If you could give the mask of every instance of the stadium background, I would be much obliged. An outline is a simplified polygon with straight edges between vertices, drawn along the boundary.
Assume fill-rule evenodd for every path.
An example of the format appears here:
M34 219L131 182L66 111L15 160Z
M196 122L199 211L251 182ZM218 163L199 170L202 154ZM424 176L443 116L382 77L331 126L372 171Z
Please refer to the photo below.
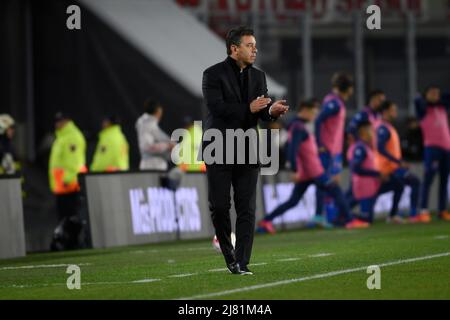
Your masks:
M313 95L321 98L329 91L329 78L336 70L351 70L356 78L356 94L350 103L349 117L364 105L365 95L372 88L383 88L389 98L399 103L402 118L397 126L402 135L407 115L413 115L412 97L431 82L450 89L450 1L388 1L379 1L383 11L382 30L370 31L364 27L366 15L360 9L366 7L366 1L195 1L136 1L99 0L94 2L57 0L37 1L7 0L0 3L0 38L2 42L0 53L0 113L10 113L18 122L16 141L17 151L24 164L25 189L24 212L28 251L43 251L56 221L53 199L48 189L47 166L53 131L53 115L58 110L68 111L85 134L88 141L88 164L91 159L102 117L113 112L122 118L124 131L130 143L132 169L136 169L139 160L134 123L141 112L144 99L150 96L157 97L165 105L165 115L160 126L168 133L181 126L185 114L201 120L205 112L200 93L190 84L191 76L201 73L202 69L191 70L192 65L211 64L189 54L195 48L210 59L218 61L225 57L225 49L217 55L209 47L209 39L216 42L232 25L248 24L256 30L259 49L258 64L274 81L268 90L288 99L290 106L296 106L301 98ZM80 5L82 12L82 30L66 29L66 8L72 4ZM144 47L142 38L152 41ZM125 17L118 22L113 19L119 16ZM186 66L177 70L173 64ZM208 34L207 38L198 35Z

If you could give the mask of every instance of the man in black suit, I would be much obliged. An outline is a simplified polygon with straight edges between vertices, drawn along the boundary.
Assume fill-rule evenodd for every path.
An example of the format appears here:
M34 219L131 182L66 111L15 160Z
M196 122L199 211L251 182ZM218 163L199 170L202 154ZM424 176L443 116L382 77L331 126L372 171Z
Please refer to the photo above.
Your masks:
M227 129L256 130L258 119L265 121L273 121L287 112L288 108L283 100L272 103L268 93L265 74L261 71L252 66L256 58L257 50L253 30L246 27L239 27L228 31L226 43L228 57L224 61L210 67L204 71L202 87L205 101L209 112L204 126L203 147L203 153L210 142L205 139L205 134L208 129L215 129L220 131L225 139L225 133ZM232 274L252 274L247 266L251 255L255 225L256 188L259 171L259 165L251 162L249 156L251 144L247 141L245 145L234 149L234 159L244 152L247 156L243 164L229 163L224 152L222 161L210 163L204 158L207 167L208 191L209 204L213 222L218 240L228 268ZM231 186L233 186L235 207L237 213L236 228L236 246L234 250L231 242L230 197Z

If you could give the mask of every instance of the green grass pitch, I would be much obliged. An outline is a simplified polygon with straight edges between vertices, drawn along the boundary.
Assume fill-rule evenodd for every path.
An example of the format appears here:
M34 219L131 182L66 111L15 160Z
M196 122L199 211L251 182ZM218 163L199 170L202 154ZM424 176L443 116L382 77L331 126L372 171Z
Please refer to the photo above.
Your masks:
M427 225L387 225L380 221L368 230L304 230L285 232L274 235L259 235L255 238L251 269L256 274L252 276L238 276L229 274L224 268L223 257L212 248L211 240L166 243L98 250L84 250L58 253L32 254L24 258L0 261L0 299L172 299L187 298L210 299L450 299L450 223L437 221ZM81 269L81 290L68 290L66 283L69 276L65 271L68 264L78 264ZM368 290L366 282L369 276L366 269L369 265L381 265L381 289Z

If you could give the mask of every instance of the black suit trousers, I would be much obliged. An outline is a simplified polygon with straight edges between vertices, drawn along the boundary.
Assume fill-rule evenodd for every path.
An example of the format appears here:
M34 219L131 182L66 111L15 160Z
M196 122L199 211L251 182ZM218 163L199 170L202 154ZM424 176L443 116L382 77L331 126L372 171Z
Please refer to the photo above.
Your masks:
M247 266L250 260L253 242L255 226L256 192L256 187L260 169L256 166L246 165L215 165L207 165L208 195L209 205L217 237L225 259L226 263L238 262L241 266ZM237 215L236 222L236 245L234 251L232 245L230 236L232 231L230 215L231 201L231 185L234 191L233 198Z

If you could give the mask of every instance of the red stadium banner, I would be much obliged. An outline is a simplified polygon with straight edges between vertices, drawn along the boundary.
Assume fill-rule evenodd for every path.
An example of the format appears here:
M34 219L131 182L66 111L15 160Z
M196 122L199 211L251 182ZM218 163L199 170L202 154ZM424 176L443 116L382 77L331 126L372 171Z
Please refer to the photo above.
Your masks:
M429 12L443 10L435 8L435 3L430 4L431 1L421 0L308 0L190 0L174 0L181 6L185 8L204 21L218 34L225 35L230 25L245 24L251 24L257 16L260 23L267 26L284 27L291 28L299 23L303 14L307 11L312 13L314 24L350 23L352 19L352 13L356 10L364 12L368 6L374 4L379 6L383 15L383 22L398 24L403 24L407 12L412 12L416 15L417 21L426 22L431 19Z
M231 18L236 15L250 13L255 11L261 14L273 14L277 20L282 20L288 16L298 15L308 9L312 11L316 20L326 19L328 22L337 21L348 18L349 13L355 10L363 10L372 4L378 5L384 13L392 17L401 17L408 11L412 11L419 16L423 15L427 10L426 1L422 0L339 0L215 0L211 1L201 0L175 0L179 5L191 9L207 8L211 17L220 16L227 16Z

